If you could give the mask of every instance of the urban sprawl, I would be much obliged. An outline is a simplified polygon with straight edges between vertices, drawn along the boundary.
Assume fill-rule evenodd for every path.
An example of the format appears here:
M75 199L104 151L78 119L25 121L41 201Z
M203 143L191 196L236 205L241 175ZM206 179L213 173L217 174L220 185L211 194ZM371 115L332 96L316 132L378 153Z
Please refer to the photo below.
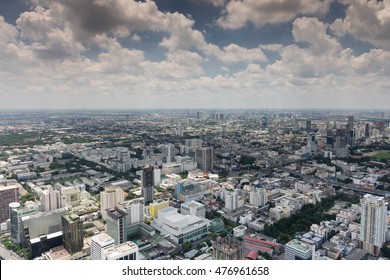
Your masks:
M333 260L390 259L390 141L390 112L372 111L293 110L139 110L135 111L64 111L0 112L0 255L2 259L65 260L208 260L215 259L244 260Z

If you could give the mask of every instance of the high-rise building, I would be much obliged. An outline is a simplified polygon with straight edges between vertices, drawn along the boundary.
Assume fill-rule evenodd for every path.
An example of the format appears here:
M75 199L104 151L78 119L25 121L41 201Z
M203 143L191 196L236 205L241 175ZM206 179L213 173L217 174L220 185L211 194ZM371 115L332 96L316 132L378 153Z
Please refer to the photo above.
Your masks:
M250 204L254 206L255 207L260 207L264 206L267 202L267 195L266 190L265 188L261 188L255 187L250 193Z
M311 120L306 120L306 131L309 132L312 130L312 124Z
M154 171L152 166L147 166L149 167L144 167L141 174L142 190L142 194L144 198L144 201L145 205L149 205L150 202L153 202L154 198L154 187L153 189L154 183Z
M348 121L347 125L349 129L353 129L354 127L354 116L348 116Z
M105 255L104 250L109 248L114 247L115 241L111 236L104 232L100 233L91 237L91 259L94 260L103 260Z
M107 214L107 233L115 240L115 244L117 245L123 243L128 240L127 239L127 228L126 219L127 213L118 207L113 207L115 208L108 209L106 210Z
M71 214L62 216L62 220L63 236L62 234L64 248L71 254L82 251L84 244L83 227L83 223L78 215L74 214Z
M387 228L387 209L384 197L375 196L370 194L365 194L360 202L361 202L362 211L361 215L360 246L366 253L373 255L378 256L381 248L385 241L386 234Z
M43 190L41 194L40 199L42 206L42 210L45 211L55 210L56 209L61 208L61 194L59 190L54 190L52 186L50 186L45 190Z
M197 163L199 168L203 171L212 171L213 169L213 148L211 147L197 147L195 151L195 160Z
M161 183L161 169L158 168L158 166L154 166L156 167L153 170L153 185L155 186L159 186Z
M40 204L32 201L27 201L23 207L20 206L20 203L16 202L9 205L10 212L11 228L11 235L13 243L21 244L25 244L26 242L24 231L23 218L39 213Z
M288 260L312 260L315 246L310 247L310 246L296 239L293 239L285 245L285 259Z
M9 204L13 202L18 202L19 200L19 186L13 185L9 185L11 186L0 186L0 223L2 223L6 221L6 220L10 218L10 211Z
M161 146L163 157L163 162L166 163L174 162L176 154L176 149L174 145L172 144L166 144Z
M224 238L218 237L217 237L216 241L211 241L213 250L213 259L216 260L243 260L244 245L242 241L240 241L233 237L229 236Z
M144 221L144 201L141 197L141 199L135 199L130 201L126 201L119 204L118 207L120 209L127 213L126 220L126 225L130 225L139 223Z
M370 137L370 128L369 123L366 123L365 128L365 137L368 138Z
M124 194L123 190L119 187L107 187L104 191L100 193L100 202L101 212L103 219L106 219L107 215L105 214L107 214L106 210L114 207L120 203L124 201Z

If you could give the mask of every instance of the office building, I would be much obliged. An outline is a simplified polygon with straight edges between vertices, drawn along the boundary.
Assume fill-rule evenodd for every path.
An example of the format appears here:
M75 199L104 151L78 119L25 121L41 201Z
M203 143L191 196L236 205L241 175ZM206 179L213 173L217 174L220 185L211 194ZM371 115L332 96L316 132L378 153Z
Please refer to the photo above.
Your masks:
M105 256L104 251L104 250L109 248L114 247L115 241L111 236L104 232L100 233L91 237L91 259L94 260L103 260Z
M142 197L143 195L145 205L149 205L149 203L153 202L154 198L154 187L153 189L154 183L154 171L152 166L147 166L149 167L144 167L141 174L142 190Z
M213 169L213 148L211 147L197 147L195 151L195 160L197 163L199 168L203 171L212 171Z
M13 202L18 202L19 200L19 186L15 185L11 185L7 186L0 186L0 223L2 223L6 221L6 220L10 218L10 215L9 204Z
M110 247L103 250L103 258L101 259L108 260L137 260L138 250L138 246L134 243L130 241L124 243L113 246Z
M126 218L126 225L130 225L137 224L144 221L144 201L141 197L141 199L135 199L130 201L126 201L119 204L118 207L120 209L127 213Z
M233 237L229 236L224 238L218 237L217 237L216 241L211 241L213 250L213 259L216 260L243 260L244 246L243 242Z
M107 187L104 191L100 193L100 202L101 212L103 219L106 219L107 215L106 214L106 210L112 208L116 206L120 203L124 201L124 194L123 190L119 187Z
M63 233L62 235L64 248L71 254L82 251L84 244L83 223L78 215L74 214L70 214L62 216L62 223Z
M378 257L381 248L385 241L386 234L387 228L387 207L385 203L385 198L368 194L365 194L361 200L361 206L362 210L361 215L360 248L362 249L367 253Z
M24 206L21 207L20 203L16 202L14 203L10 203L9 208L10 209L11 233L12 241L15 243L24 245L26 242L24 231L23 219L32 215L39 213L40 204L32 201L27 201Z
M115 240L115 244L117 245L123 243L128 240L127 239L127 228L126 219L127 213L118 207L114 207L106 210L107 214L107 233Z
M313 255L314 251L314 246L312 247L298 240L294 239L290 241L285 245L285 259L288 260L312 260Z

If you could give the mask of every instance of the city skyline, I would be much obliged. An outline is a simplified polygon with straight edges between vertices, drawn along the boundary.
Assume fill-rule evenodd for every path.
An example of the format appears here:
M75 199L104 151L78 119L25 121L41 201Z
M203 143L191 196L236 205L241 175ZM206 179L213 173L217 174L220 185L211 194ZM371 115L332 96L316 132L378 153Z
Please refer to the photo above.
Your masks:
M350 1L346 0L328 1L253 1L195 0L173 1L162 0L139 2L129 0L107 1L73 1L19 0L5 2L0 13L0 46L4 50L0 55L0 110L13 109L111 109L237 108L259 109L286 108L383 109L390 100L388 96L390 65L389 35L390 25L390 1Z

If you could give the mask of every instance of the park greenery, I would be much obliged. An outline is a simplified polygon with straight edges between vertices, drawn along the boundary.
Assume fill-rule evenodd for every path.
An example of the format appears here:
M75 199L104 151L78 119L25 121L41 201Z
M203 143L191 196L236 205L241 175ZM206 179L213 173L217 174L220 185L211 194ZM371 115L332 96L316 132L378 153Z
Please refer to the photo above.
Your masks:
M305 232L309 231L312 224L317 224L324 220L331 219L335 217L333 215L325 214L325 212L332 208L336 201L332 198L324 198L321 202L315 205L313 204L308 204L304 205L298 213L293 215L288 218L283 218L275 223L271 225L266 224L264 228L264 234L276 238L279 242L284 244L293 239L296 234L301 232Z

